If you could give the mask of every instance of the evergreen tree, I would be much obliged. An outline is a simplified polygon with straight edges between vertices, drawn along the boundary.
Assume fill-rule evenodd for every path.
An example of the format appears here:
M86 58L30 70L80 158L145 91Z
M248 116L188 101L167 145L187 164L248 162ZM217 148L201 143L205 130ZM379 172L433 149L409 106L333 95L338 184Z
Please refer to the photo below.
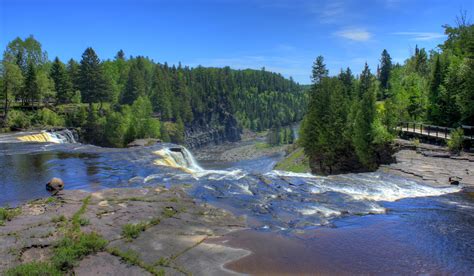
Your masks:
M327 76L328 74L328 70L326 69L326 65L324 64L324 60L323 56L318 56L314 62L312 68L312 72L311 79L314 84L318 84L321 80L323 78Z
M145 96L146 92L146 86L144 76L142 70L141 72L137 64L136 63L131 66L128 77L128 80L126 84L125 89L122 95L121 102L123 104L131 104L137 99L141 96Z
M439 93L440 87L444 78L441 66L440 57L439 55L436 55L436 60L432 72L430 81L429 94L429 106L427 115L427 119L437 125L440 121L440 112L438 103L439 99Z
M381 63L380 70L379 79L382 92L382 98L386 98L386 92L385 92L389 87L389 81L390 75L392 68L392 63L391 58L386 49L384 49L381 56L380 65Z
M372 85L372 77L368 65L365 63L365 67L360 77L360 84L359 91L361 98L359 103L354 123L354 132L352 136L354 148L359 159L366 168L374 169L376 165L374 156L373 143L374 137L372 129L375 118L375 103L376 101L374 88Z
M64 65L59 59L60 58L56 57L52 65L50 73L51 78L54 82L54 86L56 93L58 103L69 103L73 96L72 83Z
M27 71L25 79L25 83L24 90L22 94L22 101L25 106L25 104L32 105L39 97L39 93L36 76L36 69L32 61L28 65Z
M90 104L100 102L98 103L102 103L108 100L110 95L109 85L104 75L99 58L98 57L93 49L89 47L85 51L82 56L79 69L79 88L81 92L82 101Z

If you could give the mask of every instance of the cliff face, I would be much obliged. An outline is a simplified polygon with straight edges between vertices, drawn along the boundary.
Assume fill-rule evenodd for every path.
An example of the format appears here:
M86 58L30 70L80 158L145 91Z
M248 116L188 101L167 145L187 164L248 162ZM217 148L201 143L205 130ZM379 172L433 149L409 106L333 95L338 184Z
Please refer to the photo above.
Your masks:
M186 127L185 134L185 147L193 149L209 145L213 145L220 144L224 142L233 142L238 141L241 139L240 135L241 131L235 118L231 114L222 120L223 124L211 124L204 122L195 122L190 127Z

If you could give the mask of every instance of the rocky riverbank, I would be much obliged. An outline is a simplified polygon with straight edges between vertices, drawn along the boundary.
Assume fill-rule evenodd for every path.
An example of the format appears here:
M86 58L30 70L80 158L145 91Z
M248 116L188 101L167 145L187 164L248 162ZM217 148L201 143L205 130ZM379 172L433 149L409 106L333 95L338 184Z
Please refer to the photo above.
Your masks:
M162 275L163 273L175 275L187 275L192 274L209 275L214 274L225 275L234 273L223 268L225 263L238 259L250 253L246 250L236 249L207 242L214 237L218 237L229 232L245 228L245 218L238 218L225 211L203 204L198 203L188 196L182 188L145 188L129 189L124 188L105 190L93 193L81 191L61 191L57 196L33 201L9 212L13 215L6 217L0 229L0 275L11 269L23 271L43 269L78 275Z
M443 186L450 185L449 178L459 178L460 185L470 190L474 189L474 155L469 153L462 153L459 155L451 154L447 149L443 147L425 144L417 144L404 140L395 141L400 149L395 155L396 163L388 165L383 165L378 169L384 172L397 174L405 177L412 178L431 184Z

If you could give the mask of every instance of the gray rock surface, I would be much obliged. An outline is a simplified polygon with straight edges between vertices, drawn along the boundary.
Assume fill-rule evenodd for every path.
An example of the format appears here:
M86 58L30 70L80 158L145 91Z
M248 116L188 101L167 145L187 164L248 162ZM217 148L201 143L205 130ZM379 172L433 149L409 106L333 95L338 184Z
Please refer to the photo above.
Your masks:
M448 180L451 177L459 177L463 179L459 183L465 187L474 187L474 157L471 155L466 153L459 156L453 155L447 155L447 152L437 152L437 154L426 154L425 151L433 152L433 149L426 150L428 149L419 148L418 150L413 150L405 149L401 150L395 154L397 162L393 164L382 166L379 170L417 179L422 180L428 183L445 186L450 184Z
M64 235L63 226L81 207L85 198L90 196L89 204L81 218L88 222L79 229L83 232L96 232L109 242L105 251L85 257L76 264L73 271L76 275L147 275L150 267L170 275L183 275L190 272L197 272L201 269L212 274L222 275L230 272L223 268L224 264L246 255L249 251L205 245L208 238L221 236L232 231L246 228L245 219L236 217L226 211L204 204L198 203L188 196L182 188L177 187L169 189L156 188L110 189L92 193L68 190L59 192L55 198L37 200L21 206L21 213L10 221L6 221L4 226L0 226L0 275L10 267L35 260L48 261L55 245ZM143 224L147 227L134 239L128 239L123 236L122 229L125 224ZM113 250L135 254L139 257L140 265L134 265L113 254Z

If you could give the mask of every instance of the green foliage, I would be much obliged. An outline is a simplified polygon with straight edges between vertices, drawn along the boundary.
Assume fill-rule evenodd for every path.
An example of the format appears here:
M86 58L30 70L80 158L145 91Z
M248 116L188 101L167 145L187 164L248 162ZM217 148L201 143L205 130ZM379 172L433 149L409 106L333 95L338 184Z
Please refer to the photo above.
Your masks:
M447 143L449 150L454 153L458 153L462 150L463 146L464 138L464 133L463 129L459 128L452 130L450 134L450 138Z
M165 274L163 270L157 270L153 265L149 265L142 261L140 258L139 254L135 251L132 250L122 251L116 247L112 247L107 250L110 254L116 256L120 257L123 261L132 265L138 266L144 269L153 275L160 276L164 276Z
M29 116L25 113L21 111L17 110L10 110L12 111L8 112L7 126L14 130L23 129L29 128L31 124L31 120Z
M108 242L96 233L92 232L93 233L79 233L76 235L66 237L60 240L53 252L52 261L55 267L64 271L71 269L75 265L77 261L90 254L100 251L104 249Z
M387 50L385 48L382 53L380 63L381 61L379 77L381 92L382 90L382 97L380 98L386 98L386 92L389 88L389 81L392 68L392 63L391 58Z
M162 215L167 218L171 218L172 217L178 213L178 211L173 208L169 207L167 207L162 210Z
M65 222L67 220L65 216L63 215L59 215L61 216L57 216L53 217L51 221L54 223Z
M67 103L71 102L74 94L73 89L73 85L69 75L64 64L60 61L58 57L56 57L51 67L50 74L51 78L54 82L54 86L56 93L56 98L58 103Z
M21 212L22 211L18 208L0 208L0 225L3 225L5 221L9 221L13 219L14 217L18 216Z
M303 173L310 172L309 162L307 157L305 156L303 148L296 148L295 150L290 153L287 157L280 161L276 164L275 169L278 170L289 171L297 173Z
M282 127L277 127L269 130L267 136L267 144L271 146L276 146L284 144L292 144L294 140L294 133L292 128L291 127L287 127L281 128Z
M8 276L59 276L64 274L50 263L46 262L33 262L31 263L21 264L6 271L5 275Z
M128 240L129 241L130 241L137 238L140 234L142 232L146 230L146 223L138 223L136 224L127 224L123 225L122 230L122 236Z
M47 108L45 108L38 110L34 115L31 122L35 125L46 126L51 126L55 127L64 126L65 124L65 120L64 118L53 111Z
M372 82L372 76L366 63L365 68L360 78L360 86L359 91L361 99L357 102L355 102L356 112L354 123L354 130L352 138L352 142L356 153L359 159L364 166L369 169L374 169L376 165L374 158L375 156L373 148L374 138L373 127L376 113L375 102L375 87Z
M106 101L110 99L110 85L105 77L103 69L100 60L93 49L89 47L85 51L82 56L82 61L81 59L78 75L78 85L81 92L82 101L86 103L91 103L102 102Z

